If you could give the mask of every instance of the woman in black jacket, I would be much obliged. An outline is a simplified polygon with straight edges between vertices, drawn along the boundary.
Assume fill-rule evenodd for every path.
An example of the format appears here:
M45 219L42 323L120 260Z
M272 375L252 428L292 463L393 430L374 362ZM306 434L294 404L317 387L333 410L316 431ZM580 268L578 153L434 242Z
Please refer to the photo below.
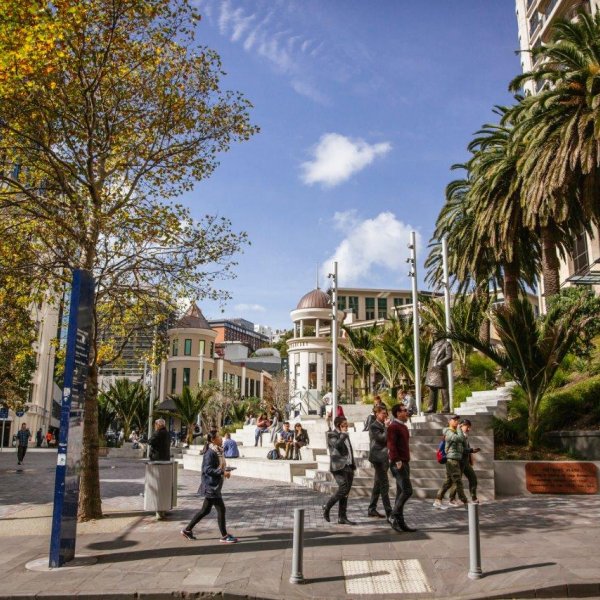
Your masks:
M194 540L193 529L195 525L211 511L213 506L217 509L218 525L222 536L220 540L223 543L236 543L238 539L227 533L225 515L226 511L221 492L224 478L230 478L231 472L227 469L225 459L223 455L222 440L221 435L217 432L207 434L207 444L203 457L201 483L199 491L205 498L202 508L194 516L186 528L181 531L182 535L189 540Z
M294 460L299 460L300 454L300 448L306 446L310 443L307 431L302 427L301 423L296 423L294 427L294 437L293 441L294 455Z

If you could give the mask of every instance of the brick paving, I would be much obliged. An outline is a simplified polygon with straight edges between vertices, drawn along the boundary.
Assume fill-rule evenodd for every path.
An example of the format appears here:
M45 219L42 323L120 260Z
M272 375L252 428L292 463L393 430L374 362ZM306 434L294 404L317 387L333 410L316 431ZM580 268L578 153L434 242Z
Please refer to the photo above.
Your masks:
M260 598L345 598L343 561L419 559L434 592L417 597L491 597L503 590L515 597L535 589L540 596L547 593L600 595L600 561L596 550L600 527L600 498L596 496L535 497L506 499L481 505L482 555L485 578L476 582L468 580L467 518L464 510L435 511L428 500L410 500L406 509L406 520L420 530L414 534L397 534L383 522L365 517L367 498L350 499L349 516L359 524L351 528L324 523L319 509L325 498L314 491L288 484L232 477L224 486L229 531L240 536L241 543L231 547L214 543L218 535L215 515L208 516L197 528L198 542L185 542L178 533L203 500L196 494L200 473L179 471L179 505L167 521L156 522L152 515L142 512L144 465L142 461L101 459L102 507L110 517L79 531L78 552L97 556L98 564L70 572L68 578L57 579L58 573L33 573L24 569L26 561L43 556L48 544L47 536L24 533L23 524L49 514L53 492L55 453L29 451L22 471L17 473L15 452L0 452L0 544L11 552L0 553L0 569L4 573L0 599L19 593L31 599L42 591L57 598L83 597L87 594L108 598L172 597L173 592L208 591ZM300 588L288 585L293 509L305 508L306 522L305 575L310 581Z

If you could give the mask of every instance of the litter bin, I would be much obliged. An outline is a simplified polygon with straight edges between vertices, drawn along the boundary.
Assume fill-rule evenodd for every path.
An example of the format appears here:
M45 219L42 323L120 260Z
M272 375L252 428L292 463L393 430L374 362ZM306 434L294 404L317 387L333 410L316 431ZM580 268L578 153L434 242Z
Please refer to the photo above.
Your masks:
M177 505L177 469L178 463L174 461L149 461L146 463L145 480L144 503L144 510L156 512L157 518L163 518L165 512L170 510Z

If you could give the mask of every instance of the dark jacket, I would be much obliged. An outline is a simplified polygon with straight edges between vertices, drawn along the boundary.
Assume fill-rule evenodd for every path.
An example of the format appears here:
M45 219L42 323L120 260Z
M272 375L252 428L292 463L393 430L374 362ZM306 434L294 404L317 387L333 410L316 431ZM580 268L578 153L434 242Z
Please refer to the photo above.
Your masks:
M302 428L299 434L295 432L294 433L294 441L305 446L309 445L310 443L308 434L306 430Z
M330 471L334 472L342 470L348 463L348 457L350 456L352 470L356 468L353 452L348 433L341 433L337 429L327 433L327 443L330 455ZM351 449L347 449L349 445Z
M203 457L201 483L199 493L207 498L220 498L224 479L224 472L220 467L220 462L218 454L209 447L205 452Z
M369 435L370 445L368 458L371 463L384 464L389 463L387 444L387 430L385 424L380 422L375 419L370 422L369 429Z
M387 435L387 445L390 463L395 463L399 461L406 462L410 462L409 437L409 431L406 425L394 419L388 428Z
M163 429L156 430L149 439L150 451L149 457L151 461L169 461L171 457L170 452L171 442L170 435L166 428L161 428Z

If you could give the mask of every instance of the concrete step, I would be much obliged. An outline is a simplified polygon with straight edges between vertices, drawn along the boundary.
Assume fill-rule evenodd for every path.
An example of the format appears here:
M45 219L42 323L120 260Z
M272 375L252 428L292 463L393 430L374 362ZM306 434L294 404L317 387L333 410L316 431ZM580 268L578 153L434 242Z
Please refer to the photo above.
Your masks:
M243 446L239 448L241 458L242 457L249 458L266 458L267 453L273 448L264 446L262 447L245 447ZM326 453L325 449L309 447L305 447L301 449L301 456L303 461L308 461L315 462L318 455L322 455ZM284 450L280 450L280 454L284 454Z

